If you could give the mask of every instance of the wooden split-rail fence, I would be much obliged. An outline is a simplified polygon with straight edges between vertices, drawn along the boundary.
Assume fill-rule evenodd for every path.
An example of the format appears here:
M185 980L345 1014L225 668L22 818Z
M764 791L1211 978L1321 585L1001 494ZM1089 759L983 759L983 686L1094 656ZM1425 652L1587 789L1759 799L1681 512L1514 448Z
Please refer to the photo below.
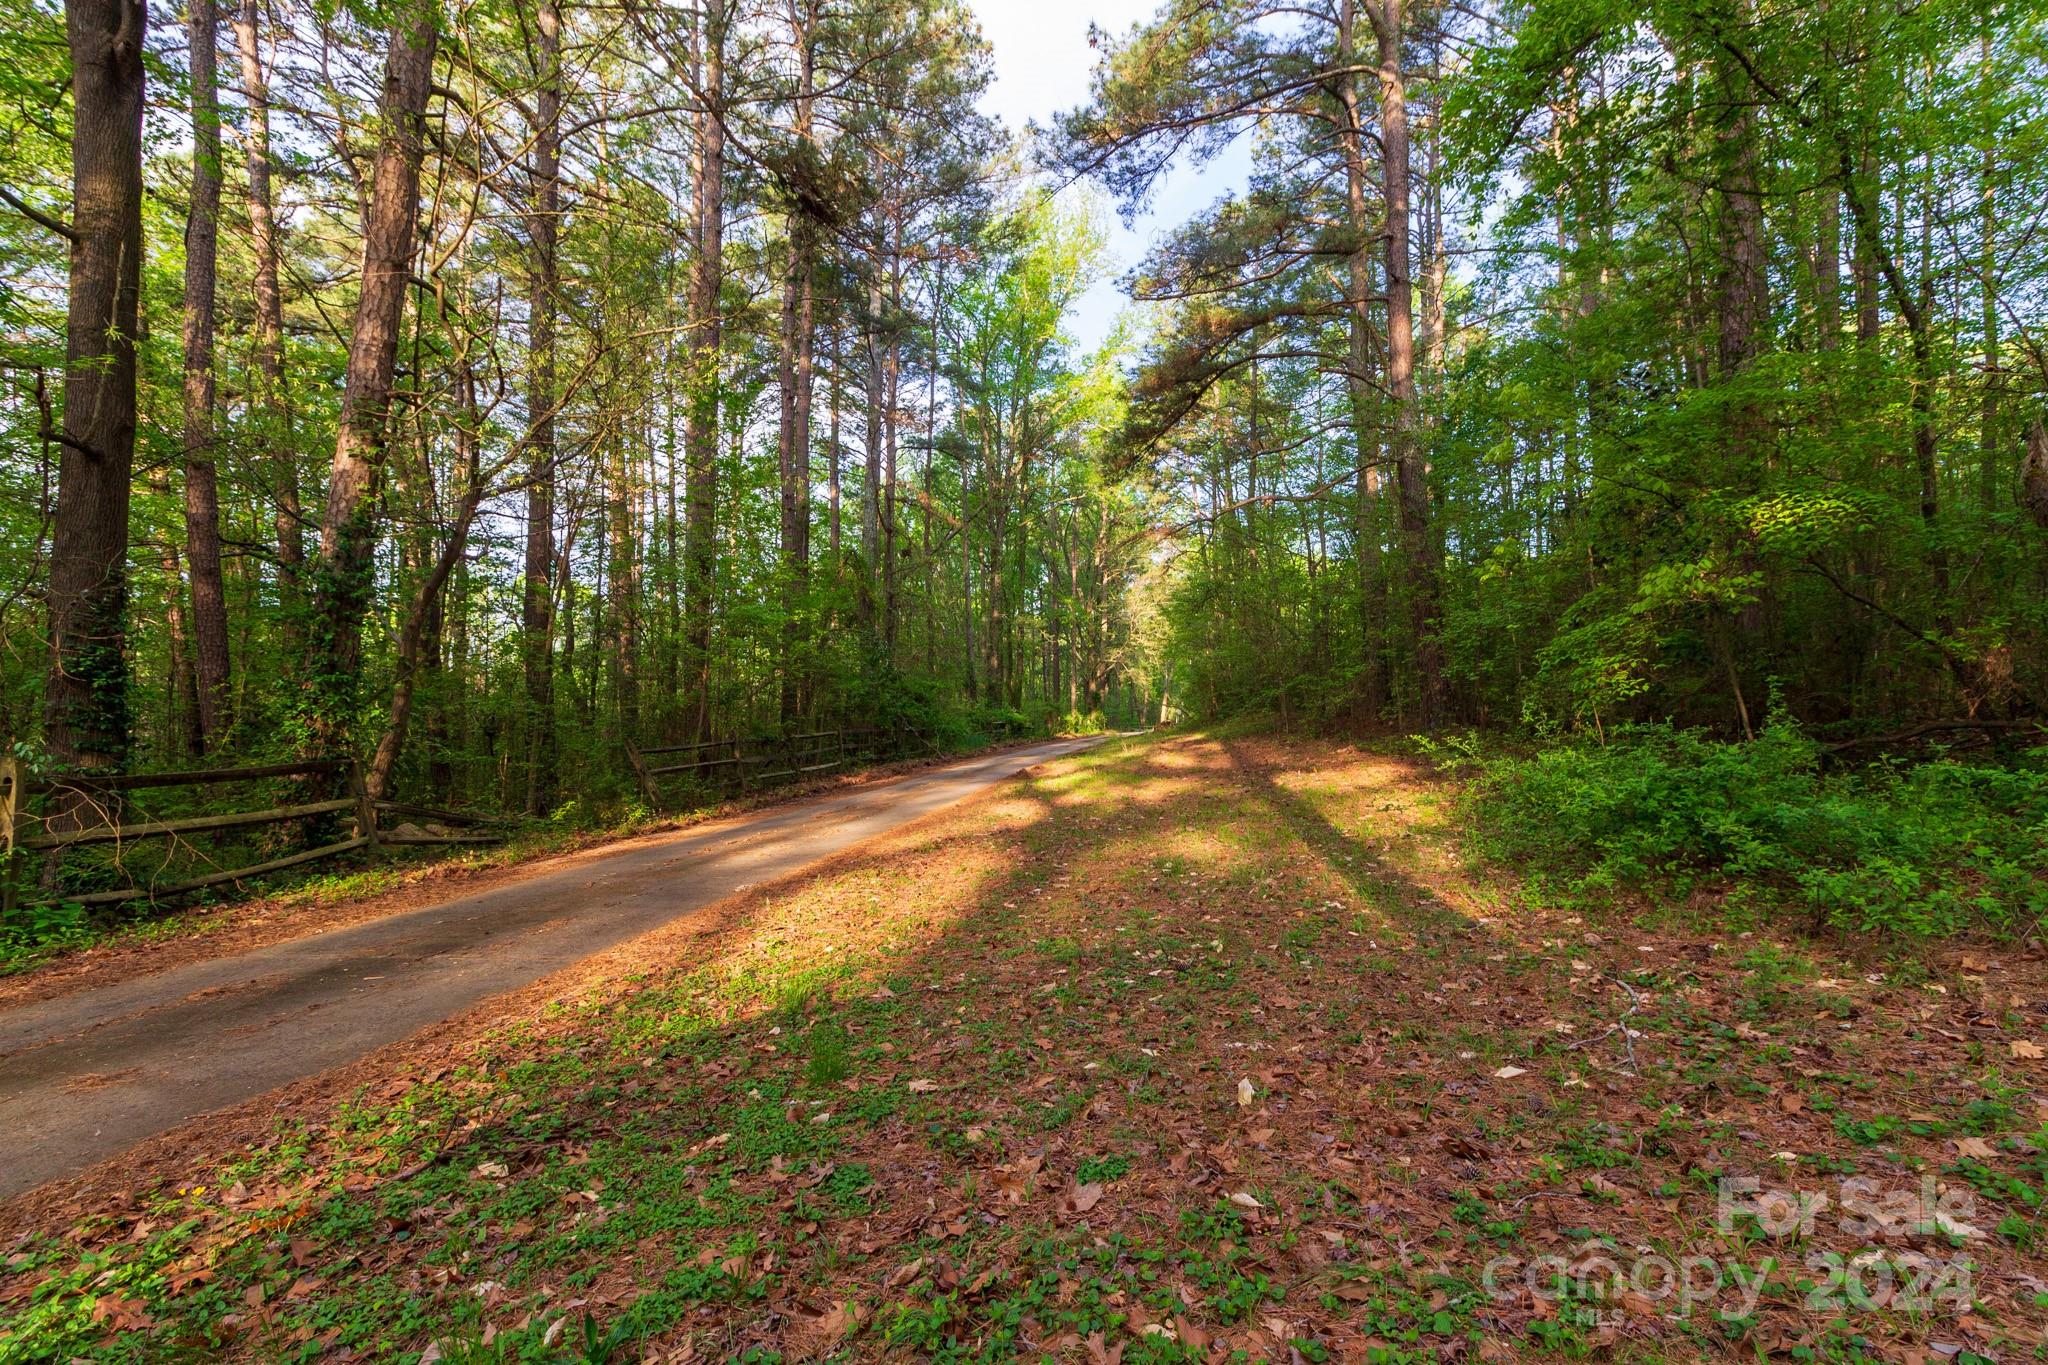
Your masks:
M379 845L497 843L503 836L482 830L499 817L370 797L359 762L349 758L312 759L241 768L130 774L83 773L48 776L28 773L14 757L0 760L0 913L21 904L60 903L95 906L162 898L275 872ZM197 875L158 876L113 888L75 892L54 891L54 862L75 849L161 840L188 842L192 836L294 823L319 837L348 831L346 835L238 867L189 869ZM239 809L218 809L170 818L152 818L135 794L158 788L254 789L285 778L306 794L341 791L342 795ZM463 831L438 835L409 825L381 829L379 818L388 814ZM23 887L32 854L41 854L40 886Z
M935 746L915 729L867 727L745 737L639 748L628 743L625 753L639 788L653 810L662 811L672 804L663 782L681 780L701 789L738 794Z
M504 836L488 831L504 817L370 797L360 763L352 758L318 758L239 768L127 774L34 774L10 756L0 758L0 914L35 904L113 905L162 899L381 846L494 843ZM662 780L687 779L697 791L742 793L937 746L914 728L845 727L776 736L757 736L637 749L627 744L626 757L642 793L657 812L677 803L664 798ZM112 845L115 849L165 840L197 855L183 872L168 871L176 859L166 856L151 875L105 889L58 890L62 860L73 851ZM288 824L319 842L282 852L275 844L261 860L234 867L210 866L193 838L205 835L217 852L225 834ZM139 792L208 788L207 810L169 816L153 814ZM279 783L307 798L255 805L268 784ZM458 832L439 833L414 827L414 820ZM393 829L382 822L387 815L406 821Z

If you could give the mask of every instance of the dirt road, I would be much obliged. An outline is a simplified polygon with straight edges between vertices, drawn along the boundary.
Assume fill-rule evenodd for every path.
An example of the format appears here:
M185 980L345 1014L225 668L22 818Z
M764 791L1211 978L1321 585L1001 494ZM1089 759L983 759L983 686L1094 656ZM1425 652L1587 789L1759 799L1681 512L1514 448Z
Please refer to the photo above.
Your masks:
M1004 751L840 795L808 800L564 860L562 867L496 888L356 925L46 1000L0 1013L0 1198L68 1174L188 1119L354 1059L496 994L521 987L582 958L944 807L1047 758L1072 753L1096 741L1071 739Z

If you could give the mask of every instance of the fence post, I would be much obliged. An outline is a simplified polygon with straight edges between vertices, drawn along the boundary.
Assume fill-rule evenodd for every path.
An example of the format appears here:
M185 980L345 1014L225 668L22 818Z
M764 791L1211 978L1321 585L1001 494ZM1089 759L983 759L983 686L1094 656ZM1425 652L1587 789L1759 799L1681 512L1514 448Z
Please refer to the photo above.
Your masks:
M4 843L4 855L0 855L0 915L11 914L15 907L17 894L16 818L21 802L21 770L19 761L10 753L0 757L0 843Z
M750 787L750 775L747 761L743 753L743 741L737 735L732 742L732 749L735 770L738 776L738 787L740 796L746 796Z
M377 825L375 805L368 793L359 760L351 758L349 769L350 792L355 801L355 815L356 837L365 839L371 848L377 845Z
M631 742L627 741L625 745L625 751L637 782L648 802L651 812L659 814L662 807L658 791L640 753Z

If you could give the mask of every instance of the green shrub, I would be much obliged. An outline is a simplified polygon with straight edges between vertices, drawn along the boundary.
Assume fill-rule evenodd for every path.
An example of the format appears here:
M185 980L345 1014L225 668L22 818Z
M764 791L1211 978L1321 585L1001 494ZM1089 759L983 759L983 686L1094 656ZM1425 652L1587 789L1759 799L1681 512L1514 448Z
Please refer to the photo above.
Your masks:
M1022 737L1043 732L1041 726L1015 709L989 702L962 704L951 696L946 682L926 675L894 673L857 700L856 713L865 708L875 716L875 724L888 729L906 729L926 739L943 751L971 749L996 740Z
M991 739L1013 739L1040 733L1042 728L1020 711L997 703L983 702L967 708L965 722L976 732Z
M74 903L57 902L21 905L0 918L0 975L28 968L52 953L89 944L103 932L84 907Z
M1526 756L1476 756L1467 761L1478 771L1462 797L1463 815L1481 853L1527 868L1543 883L1574 897L1653 891L1680 897L1699 887L1727 892L1735 909L1803 911L1816 926L1942 936L1975 927L2008 934L2028 929L2048 911L2048 771L2041 752L2005 766L1942 759L1823 772L1821 747L1790 726L1774 726L1753 742L1738 745L1660 725L1609 731L1609 743L1565 742Z

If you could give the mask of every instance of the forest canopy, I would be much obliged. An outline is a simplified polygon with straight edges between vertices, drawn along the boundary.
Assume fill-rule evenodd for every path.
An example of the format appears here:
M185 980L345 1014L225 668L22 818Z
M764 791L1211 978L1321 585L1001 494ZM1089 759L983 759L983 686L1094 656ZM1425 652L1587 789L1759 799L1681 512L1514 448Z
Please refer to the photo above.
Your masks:
M1915 6L1732 3L1627 8L1586 0L1472 6L1377 0L1314 6L1170 0L1153 20L1105 42L1091 103L1062 117L1050 144L1059 165L1100 178L1129 210L1145 204L1173 159L1245 149L1249 183L1161 241L1130 282L1160 317L1135 376L1128 460L1177 493L1191 525L1166 603L1168 647L1195 708L1598 730L1617 721L1671 719L1740 739L1773 715L1844 738L1937 718L2001 723L2040 715L2047 667L2048 438L2044 438L2044 16L2039 6L1954 0Z
M1102 475L1123 402L1116 354L1083 354L1064 317L1103 259L1088 208L1049 196L978 101L990 56L971 14L955 2L589 7L553 3L150 7L113 3L11 8L4 22L4 385L0 730L49 769L178 768L201 758L355 752L373 790L552 814L565 800L631 791L624 747L868 723L985 736L1138 716L1141 688L1124 596L1143 564L1139 493Z
M1089 100L1024 130L982 113L992 53L960 0L703 0L606 8L548 0L408 0L398 5L34 0L0 20L0 480L0 727L36 771L166 769L203 759L353 753L377 797L399 791L534 813L632 790L627 748L873 723L965 738L1258 710L1318 722L1586 731L1661 719L1741 740L1775 719L1845 742L1920 724L2031 733L2045 694L2048 494L2043 12L2025 3L1798 5L1171 0L1126 33L1099 31ZM1186 164L1248 167L1243 184L1163 233L1124 281L1137 306L1098 348L1074 340L1075 302L1112 265L1088 186L1135 214Z

